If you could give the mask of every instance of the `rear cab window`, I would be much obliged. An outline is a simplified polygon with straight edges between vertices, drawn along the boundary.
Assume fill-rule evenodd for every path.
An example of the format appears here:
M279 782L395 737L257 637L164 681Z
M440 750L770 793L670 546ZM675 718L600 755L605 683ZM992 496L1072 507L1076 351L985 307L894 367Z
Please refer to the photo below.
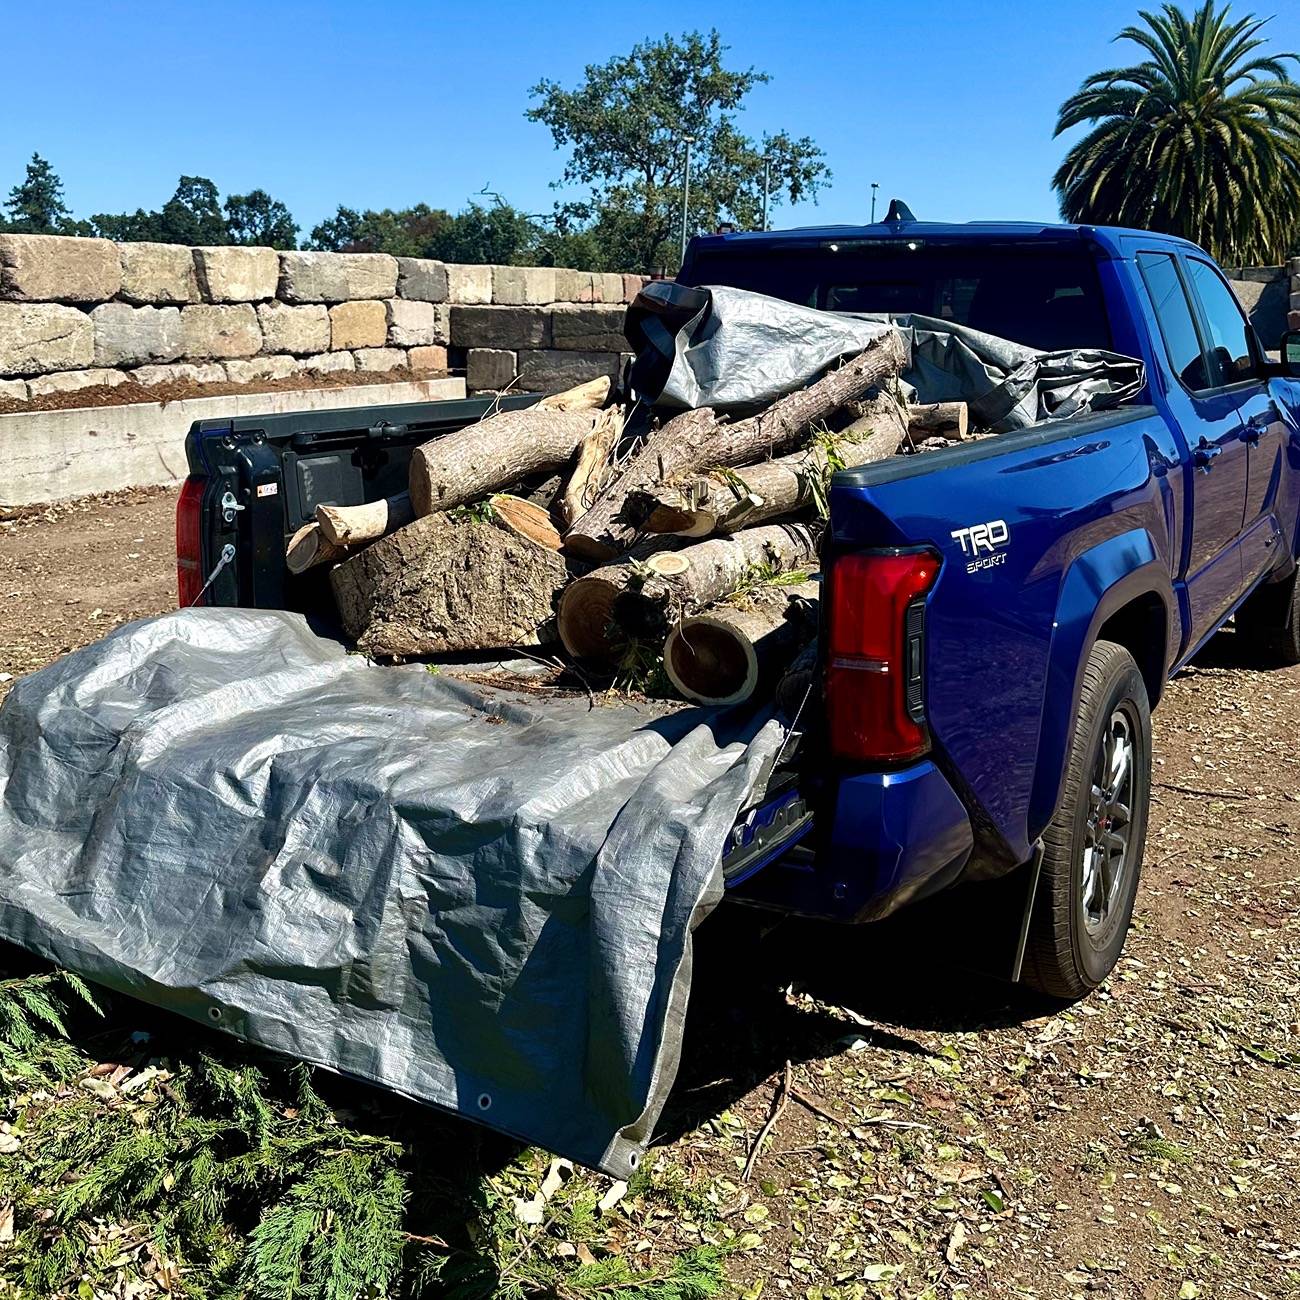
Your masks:
M1106 307L1092 252L1083 244L1003 243L928 240L919 238L824 240L817 247L706 248L696 253L680 279L690 285L718 284L753 291L821 310L922 315L950 321L1045 352L1086 347L1110 349L1113 345Z

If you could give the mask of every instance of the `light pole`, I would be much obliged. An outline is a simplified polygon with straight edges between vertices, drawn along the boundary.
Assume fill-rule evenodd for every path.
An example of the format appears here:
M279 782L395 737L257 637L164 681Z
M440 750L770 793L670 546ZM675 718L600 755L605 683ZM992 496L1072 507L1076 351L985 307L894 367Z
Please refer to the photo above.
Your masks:
M683 138L685 150L682 195L681 242L681 262L684 263L688 239L689 189L690 167L690 154L691 146L695 141L695 137L686 134Z
M763 155L763 166L762 230L767 231L769 227L768 219L770 186L770 172L771 158L767 155Z
M879 186L879 182L871 182L871 223L875 224L877 193Z

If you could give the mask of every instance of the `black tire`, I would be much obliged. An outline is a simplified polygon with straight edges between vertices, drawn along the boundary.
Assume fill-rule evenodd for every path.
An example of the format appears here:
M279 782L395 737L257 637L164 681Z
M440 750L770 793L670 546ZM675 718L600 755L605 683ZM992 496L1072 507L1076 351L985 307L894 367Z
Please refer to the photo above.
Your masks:
M1151 734L1149 702L1143 678L1131 654L1121 645L1099 640L1087 658L1060 808L1043 836L1044 855L1022 970L1022 981L1032 989L1056 999L1075 1001L1099 985L1112 970L1123 948L1131 920L1143 855L1151 787ZM1127 779L1096 788L1094 781L1104 767L1112 773L1127 753ZM1114 847L1122 837L1125 847L1121 856ZM1094 789L1103 789L1103 798L1094 798Z
M1279 582L1269 583L1256 590L1240 608L1235 619L1238 635L1243 636L1260 649L1266 659L1280 666L1295 666L1300 662L1300 571Z

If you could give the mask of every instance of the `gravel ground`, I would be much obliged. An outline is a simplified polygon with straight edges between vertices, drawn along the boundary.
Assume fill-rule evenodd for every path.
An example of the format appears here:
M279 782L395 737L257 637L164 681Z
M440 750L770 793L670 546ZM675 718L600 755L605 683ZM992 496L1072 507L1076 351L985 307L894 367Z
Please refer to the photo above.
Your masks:
M1133 935L1112 979L1088 1001L1054 1015L968 969L968 916L920 914L902 923L844 932L786 922L768 933L725 911L704 926L685 1060L654 1167L691 1190L666 1211L662 1197L631 1195L607 1214L592 1248L650 1258L706 1240L730 1244L727 1272L737 1294L808 1297L1163 1297L1300 1296L1300 871L1295 850L1300 831L1300 669L1266 671L1230 631L1172 684L1155 718L1155 799ZM121 494L0 522L0 674L21 675L131 619L173 604L172 491ZM538 1253L574 1251L536 1227ZM744 1178L759 1130L775 1111L775 1121ZM436 1149L444 1122L432 1121L428 1141ZM603 1192L609 1181L578 1174Z

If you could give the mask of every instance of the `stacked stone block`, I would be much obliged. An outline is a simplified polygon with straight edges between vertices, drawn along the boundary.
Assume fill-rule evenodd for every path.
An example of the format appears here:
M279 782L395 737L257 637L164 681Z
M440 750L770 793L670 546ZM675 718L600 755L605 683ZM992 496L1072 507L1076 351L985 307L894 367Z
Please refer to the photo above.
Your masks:
M0 235L0 400L25 400L51 393L135 383L148 387L171 382L251 383L344 371L371 372L465 370L469 391L553 390L602 375L618 375L626 348L622 330L626 306L645 283L642 277L551 268L446 264L433 260L364 253L284 252L255 247L195 247L50 236Z

